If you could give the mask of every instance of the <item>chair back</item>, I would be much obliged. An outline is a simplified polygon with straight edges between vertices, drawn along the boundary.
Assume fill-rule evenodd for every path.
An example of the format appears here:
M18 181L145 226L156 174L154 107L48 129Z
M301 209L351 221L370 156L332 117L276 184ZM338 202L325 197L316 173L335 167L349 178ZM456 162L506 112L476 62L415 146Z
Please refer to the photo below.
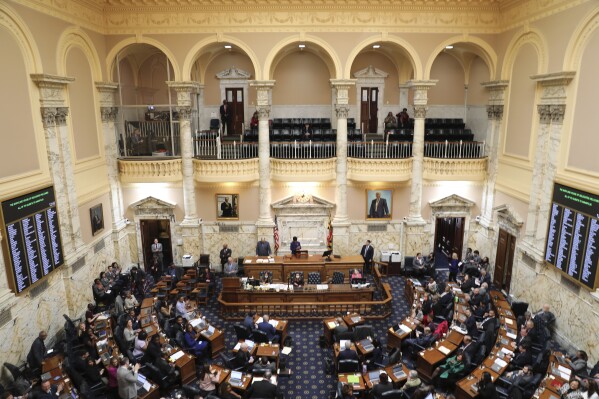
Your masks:
M387 391L385 392L380 395L380 399L401 399L402 397L402 391L399 389L391 389L393 390Z
M351 359L345 359L343 360L339 360L338 365L338 373L344 373L359 372L359 363L357 360Z
M246 327L242 325L238 324L237 324L233 326L237 337L237 340L246 339L250 336L249 335Z
M343 284L344 282L344 275L342 272L338 271L334 271L333 273L332 280L332 284Z
M316 285L321 283L321 276L319 272L310 272L308 275L308 284Z
M266 333L260 330L255 330L253 333L254 342L257 343L267 343L269 342L268 337Z
M355 340L356 342L366 338L369 337L373 338L374 337L373 330L372 326L368 325L359 325L354 328L354 332Z

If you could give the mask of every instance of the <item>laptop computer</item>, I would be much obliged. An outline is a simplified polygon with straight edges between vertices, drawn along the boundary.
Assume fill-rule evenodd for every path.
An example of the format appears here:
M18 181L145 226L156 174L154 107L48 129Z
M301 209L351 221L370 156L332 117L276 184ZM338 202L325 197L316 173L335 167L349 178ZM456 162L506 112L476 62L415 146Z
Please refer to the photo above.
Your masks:
M400 365L393 367L393 373L396 378L403 378L407 376L403 370L403 367Z
M215 331L215 330L214 326L210 325L209 325L207 329L202 331L201 334L206 337L209 337L213 335Z
M374 347L372 343L369 339L364 339L360 341L360 343L364 349L364 350L369 351L373 350L374 348Z
M149 316L143 316L145 317L141 318L140 323L142 327L146 327L147 325L151 324L151 317Z
M101 355L101 356L103 363L105 363L109 362L110 358L110 353L108 352L106 352Z
M374 371L370 371L368 374L370 380L372 384L378 383L380 379L380 371L376 370Z
M144 331L148 334L152 332L153 330L152 326L148 326L144 328Z
M502 368L499 364L495 363L491 366L491 369L497 373L500 373Z
M152 307L141 308L140 314L144 316L150 316L152 312Z
M137 390L138 394L142 394L142 395L148 392L144 387L144 385L147 381L147 378L143 375L139 373L138 372L137 382L136 380Z
M233 386L241 386L242 382L242 372L236 371L231 371L231 375L229 381L229 383Z
M102 321L96 321L96 322L94 326L96 331L98 330L105 329L107 325L107 322L104 320L100 320Z

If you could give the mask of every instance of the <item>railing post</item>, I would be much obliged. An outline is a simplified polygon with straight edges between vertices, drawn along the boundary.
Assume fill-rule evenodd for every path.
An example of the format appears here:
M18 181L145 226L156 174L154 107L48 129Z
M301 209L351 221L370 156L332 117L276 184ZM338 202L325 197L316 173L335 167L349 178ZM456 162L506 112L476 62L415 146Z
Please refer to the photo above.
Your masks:
M371 140L371 145L370 158L373 159L374 157L374 140Z
M481 158L485 156L486 154L485 155L484 150L486 147L486 139L484 142L483 140L482 147L480 145L479 143L479 157ZM482 148L482 150L481 152L480 149L481 148Z
M312 159L312 140L310 140L309 143L309 159Z
M219 135L216 139L216 140L217 159L222 159L222 155L221 146L220 136Z
M460 139L459 155L460 160L462 157L462 151L463 141L461 140Z
M448 140L445 140L445 147L444 154L444 158L447 158L448 142Z
M297 140L294 140L294 158L297 159Z
M237 148L236 141L237 140L234 140L233 145L233 149L231 159L237 159L238 157L236 153Z

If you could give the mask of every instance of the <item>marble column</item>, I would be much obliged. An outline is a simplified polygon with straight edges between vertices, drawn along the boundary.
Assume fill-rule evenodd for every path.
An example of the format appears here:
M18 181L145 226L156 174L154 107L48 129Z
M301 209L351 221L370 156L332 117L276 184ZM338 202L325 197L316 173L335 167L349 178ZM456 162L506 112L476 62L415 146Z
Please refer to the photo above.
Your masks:
M60 221L61 236L63 245L65 263L68 264L85 254L77 255L77 252L84 251L85 247L82 239L76 190L74 180L73 164L67 119L69 109L66 105L66 95L67 85L75 80L73 78L43 74L34 74L30 76L37 85L40 91L41 113L45 136L47 153L50 172L53 181Z
M553 186L557 168L557 162L561 139L563 119L567 97L566 89L576 73L569 71L532 76L531 78L538 83L541 90L541 96L537 108L540 120L538 129L536 133L537 141L531 187L531 191L526 224L526 232L523 244L532 257L539 262L543 260L549 209L551 201Z
M489 102L487 106L488 122L485 149L485 153L487 157L487 176L482 198L481 217L479 222L483 227L488 228L491 226L493 215L495 187L497 177L499 145L499 138L501 130L504 104L504 99L505 91L508 85L508 81L493 81L481 83L489 92Z
M274 225L271 215L271 204L272 200L271 195L270 160L269 125L269 121L271 106L271 91L276 81L253 81L249 84L257 89L257 94L256 109L259 115L258 137L259 177L259 217L256 225L258 229L257 231L259 236L264 236L267 240L272 241L272 236L267 229L272 228Z
M436 84L437 80L428 80L426 81L409 81L410 86L414 91L414 132L412 148L412 170L410 202L408 221L410 223L422 224L424 221L421 214L422 206L422 184L423 168L424 146L424 129L427 106L427 91Z
M349 223L347 208L347 119L349 111L349 91L355 84L355 80L343 80L331 80L331 84L336 92L336 102L335 106L337 127L336 140L336 192L335 196L336 202L336 209L333 223L338 225Z
M112 234L112 239L115 251L115 259L121 264L128 264L131 260L129 249L124 212L122 192L119 176L118 163L119 153L117 131L117 121L118 111L115 98L118 88L118 84L109 82L96 82L95 84L99 95L100 110L102 125L102 130L104 141L104 150L107 172L109 188L109 196L111 204Z
M192 96L197 92L199 84L193 81L183 82L167 81L168 87L175 90L177 94L177 105L176 109L179 116L179 124L181 148L183 187L184 209L185 216L181 224L183 226L199 226L199 220L197 214L195 191L195 185L193 173L193 144L191 126L191 121L193 100Z

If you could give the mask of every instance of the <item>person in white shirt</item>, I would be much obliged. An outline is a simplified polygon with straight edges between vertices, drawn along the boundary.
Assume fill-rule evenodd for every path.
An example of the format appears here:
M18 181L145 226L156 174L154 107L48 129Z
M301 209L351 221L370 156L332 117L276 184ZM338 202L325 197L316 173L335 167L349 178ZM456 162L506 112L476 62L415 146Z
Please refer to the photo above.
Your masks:
M125 301L124 300L125 309L131 309L136 307L140 305L139 304L137 300L133 294L132 295L131 291L127 291Z

